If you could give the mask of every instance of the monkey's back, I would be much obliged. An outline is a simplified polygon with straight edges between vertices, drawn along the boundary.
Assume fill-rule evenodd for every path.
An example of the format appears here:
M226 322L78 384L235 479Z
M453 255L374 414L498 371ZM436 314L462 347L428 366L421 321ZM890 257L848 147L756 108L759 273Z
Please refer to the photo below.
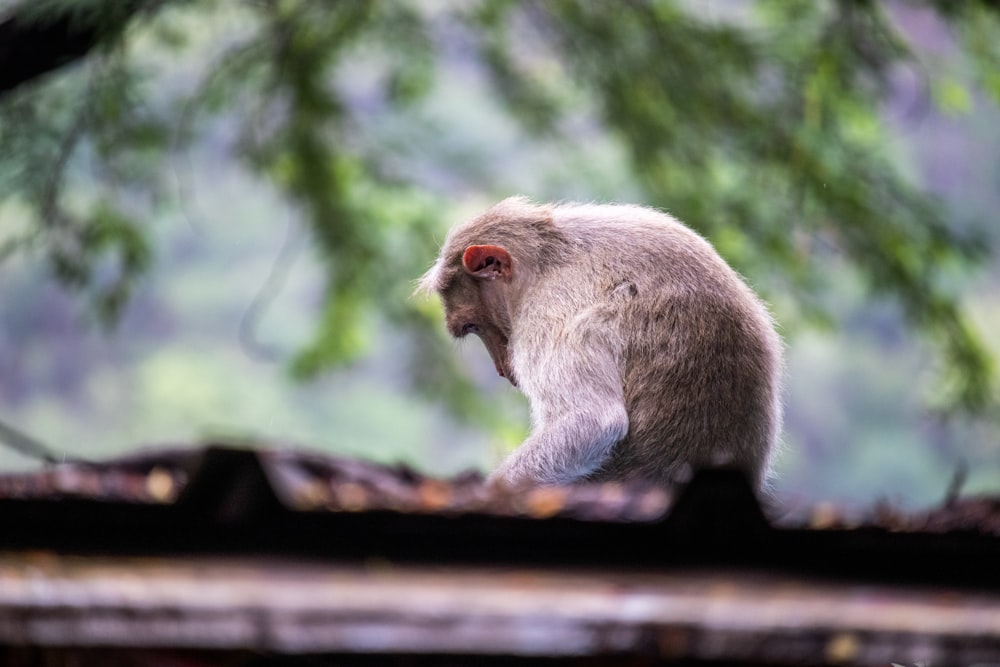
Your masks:
M573 256L561 272L571 272L575 279L590 278L589 304L575 304L599 314L588 321L594 326L611 326L618 355L629 427L627 437L613 448L611 457L591 479L597 480L637 478L671 482L689 466L728 464L742 467L758 485L765 478L780 425L780 380L782 369L782 344L765 305L702 237L667 215L636 206L572 206L554 208L553 221L575 244Z

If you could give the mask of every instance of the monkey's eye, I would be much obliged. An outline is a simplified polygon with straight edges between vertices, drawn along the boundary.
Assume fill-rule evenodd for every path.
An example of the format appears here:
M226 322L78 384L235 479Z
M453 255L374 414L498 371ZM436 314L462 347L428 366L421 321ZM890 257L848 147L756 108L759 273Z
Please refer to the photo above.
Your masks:
M462 326L461 333L463 337L469 334L479 334L480 330L479 326L473 323L466 323Z

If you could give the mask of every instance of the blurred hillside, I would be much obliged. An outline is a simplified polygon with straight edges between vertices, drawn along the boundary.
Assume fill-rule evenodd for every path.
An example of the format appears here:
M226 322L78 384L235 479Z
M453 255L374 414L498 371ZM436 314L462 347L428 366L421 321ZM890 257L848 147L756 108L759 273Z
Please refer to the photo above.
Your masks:
M0 209L0 419L34 435L68 457L100 458L146 446L227 435L408 464L437 475L490 466L527 433L527 408L518 393L499 378L478 342L444 343L437 304L411 300L409 290L451 224L512 193L543 199L616 200L664 206L704 232L771 302L788 343L785 442L773 486L789 508L828 499L856 507L884 498L912 507L938 502L959 468L968 469L965 492L1000 491L1000 420L950 403L955 369L906 299L921 283L896 291L865 264L838 245L836 206L806 188L800 200L753 178L754 144L747 158L721 150L718 162L690 165L716 175L711 185L679 178L688 163L638 155L626 131L601 114L599 98L560 69L552 54L522 39L538 91L498 88L468 25L438 16L450 3L401 3L418 15L384 19L398 52L370 31L331 76L339 97L303 107L301 128L276 88L273 100L259 98L273 72L224 61L233 76L206 77L206 64L248 43L260 28L252 11L212 2L163 14L126 34L128 70L140 104L118 109L115 87L107 89L107 146L98 132L68 157L58 203L69 213L86 210L106 190L148 238L149 264L132 279L117 321L94 306L93 294L116 287L122 271L114 257L96 254L85 287L58 278L15 161L0 165L5 194ZM1000 117L949 24L933 10L899 3L891 5L891 20L919 54L913 61L886 64L883 97L866 90L877 118L832 100L826 114L858 114L852 132L871 144L914 191L937 197L948 232L994 250L1000 240ZM72 125L68 100L99 94L117 60L71 65L7 99L3 145L28 153L44 133ZM935 287L961 307L994 355L1000 355L1000 264L995 255L977 265L941 251L948 272ZM684 12L723 29L755 27L752 12L776 12L774 3L728 2L677 9L663 24L694 31ZM836 151L837 135L819 133L817 152L849 174L854 166ZM13 113L34 94L48 100L46 123ZM0 448L0 469L24 469L39 462ZM433 64L412 27L419 18L431 25ZM323 236L315 219L360 220ZM559 24L569 33L578 19L580 40L591 25L567 11ZM336 159L305 163L310 146L328 150ZM338 301L330 296L352 281L362 282ZM768 28L799 18L787 9ZM552 122L546 94L564 114ZM830 227L796 227L811 216ZM773 221L760 230L741 217ZM882 223L859 215L858 229ZM455 361L455 376L433 375ZM530 103L511 108L505 93ZM333 121L336 132L308 133ZM351 260L340 246L362 248ZM484 2L484 13L508 4ZM675 139L697 146L700 135ZM696 118L674 117L680 127Z

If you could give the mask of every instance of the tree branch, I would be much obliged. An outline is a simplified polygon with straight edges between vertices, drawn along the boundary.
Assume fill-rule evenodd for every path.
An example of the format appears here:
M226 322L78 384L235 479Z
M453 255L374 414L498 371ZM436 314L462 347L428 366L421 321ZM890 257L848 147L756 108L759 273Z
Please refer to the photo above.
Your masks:
M138 12L149 3L144 0L111 0L106 12L81 12L72 8L68 3L63 9L40 15L35 11L26 12L23 5L18 6L0 22L0 97L21 85L58 68L83 58L96 46L119 35Z

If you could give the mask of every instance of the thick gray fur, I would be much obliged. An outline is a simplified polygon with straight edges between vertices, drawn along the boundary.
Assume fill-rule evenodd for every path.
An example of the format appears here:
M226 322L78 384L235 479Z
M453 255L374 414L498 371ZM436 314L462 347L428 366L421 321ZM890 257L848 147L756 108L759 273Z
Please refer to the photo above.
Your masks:
M512 197L450 231L436 264L421 279L419 291L442 294L450 331L461 336L463 322L472 319L505 342L507 375L530 400L532 428L528 439L491 474L492 481L515 485L639 479L670 484L701 465L732 465L743 469L758 488L766 482L781 423L780 389L783 345L766 306L703 238L667 214L635 205L539 204ZM462 254L469 245L502 245L514 261L510 280L475 277L462 269Z

